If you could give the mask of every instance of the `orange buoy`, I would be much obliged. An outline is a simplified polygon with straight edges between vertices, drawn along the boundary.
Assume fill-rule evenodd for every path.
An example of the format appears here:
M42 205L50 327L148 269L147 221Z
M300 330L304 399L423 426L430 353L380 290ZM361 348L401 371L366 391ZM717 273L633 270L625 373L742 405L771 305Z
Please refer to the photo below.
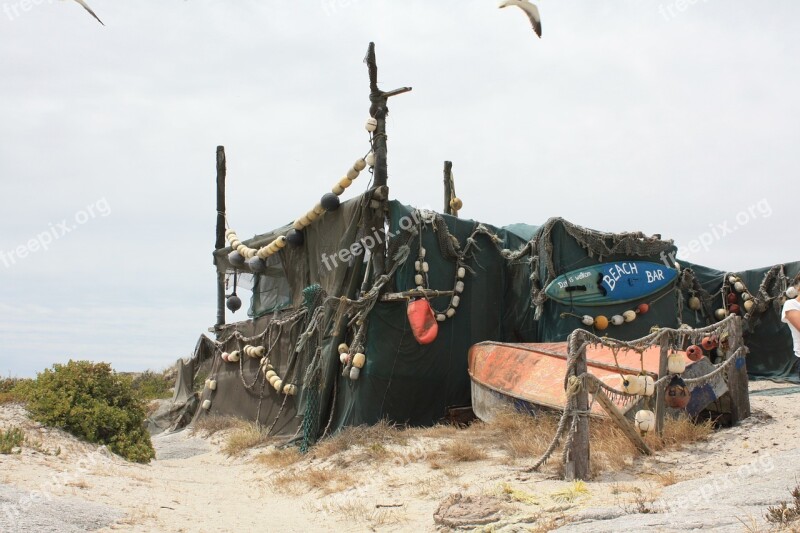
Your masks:
M698 361L703 358L704 354L702 349L696 345L692 345L687 348L686 353L687 357L693 361Z
M642 314L646 314L649 310L649 305L645 303L641 304L637 307L637 313Z
M604 330L608 327L609 323L609 322L608 318L603 315L598 315L594 320L594 327L599 330Z

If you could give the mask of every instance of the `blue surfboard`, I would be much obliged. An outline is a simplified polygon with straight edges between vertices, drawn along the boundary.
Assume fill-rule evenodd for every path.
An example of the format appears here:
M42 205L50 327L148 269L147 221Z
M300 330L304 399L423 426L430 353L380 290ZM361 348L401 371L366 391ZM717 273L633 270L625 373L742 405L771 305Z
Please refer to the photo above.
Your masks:
M671 286L677 278L677 270L658 263L643 261L621 261L617 262L599 264L571 271L556 278L545 288L545 294L551 299L561 303L590 306L612 305L641 299Z

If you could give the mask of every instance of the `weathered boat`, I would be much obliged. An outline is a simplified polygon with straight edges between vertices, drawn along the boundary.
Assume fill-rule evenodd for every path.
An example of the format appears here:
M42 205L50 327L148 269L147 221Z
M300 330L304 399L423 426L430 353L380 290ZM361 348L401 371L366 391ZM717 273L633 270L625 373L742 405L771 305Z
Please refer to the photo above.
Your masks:
M564 378L567 367L568 348L566 342L550 343L529 343L521 344L494 342L481 342L470 348L468 367L471 382L472 406L476 416L485 421L491 421L500 411L512 406L518 410L526 412L535 412L542 409L561 410L565 404ZM660 350L657 346L649 348L640 354L634 351L619 351L615 354L611 349L601 346L589 346L587 350L587 370L604 383L617 390L622 390L623 375L645 373L657 379L659 366ZM611 397L612 401L621 413L631 416L639 402L619 397ZM600 404L592 402L591 415L598 417L608 416ZM727 391L722 389L714 391L720 395Z

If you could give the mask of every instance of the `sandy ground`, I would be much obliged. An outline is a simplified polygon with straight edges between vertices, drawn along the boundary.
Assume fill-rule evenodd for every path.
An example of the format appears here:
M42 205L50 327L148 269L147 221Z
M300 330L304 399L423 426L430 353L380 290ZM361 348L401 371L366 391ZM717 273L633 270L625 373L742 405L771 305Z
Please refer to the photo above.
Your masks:
M445 519L454 524L460 509L466 513L463 529L490 531L605 531L685 531L699 528L721 531L768 531L763 518L765 507L786 499L800 477L800 419L797 415L800 387L751 381L751 392L768 390L784 394L750 396L754 415L737 427L717 431L708 441L634 460L624 471L603 475L582 487L555 479L553 475L521 472L524 464L508 465L494 459L434 465L427 454L442 443L410 440L392 461L344 463L331 457L288 467L269 466L256 460L262 448L233 459L220 452L225 433L202 439L186 431L153 438L158 458L149 465L130 464L100 448L83 443L62 432L44 428L29 420L22 406L7 405L0 408L0 428L23 427L29 439L20 454L0 455L0 531L183 531L187 532L252 531L439 531L452 529L433 521L441 502L455 502ZM294 477L295 468L346 469L348 483L313 490ZM476 509L484 510L476 519L470 513Z

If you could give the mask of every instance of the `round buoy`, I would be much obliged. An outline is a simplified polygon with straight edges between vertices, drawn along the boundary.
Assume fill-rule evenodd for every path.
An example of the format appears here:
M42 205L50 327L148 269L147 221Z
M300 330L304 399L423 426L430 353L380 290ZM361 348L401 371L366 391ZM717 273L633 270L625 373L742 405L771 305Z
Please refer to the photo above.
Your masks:
M668 372L671 374L680 374L685 371L686 363L684 357L679 353L673 353L668 356Z
M728 303L730 304L734 304L738 303L738 298L737 294L732 292L728 294L727 299Z
M688 307L693 310L699 310L701 307L701 303L700 299L696 296L693 296L689 298L688 303Z
M640 390L640 383L637 376L633 375L624 375L622 385L624 391L629 394L639 394Z
M627 322L631 322L635 320L636 318L636 312L632 310L627 310L622 315L626 323Z
M721 320L725 318L728 314L727 310L723 308L722 308L715 310L715 316L717 320Z
M734 287L735 291L740 293L744 292L746 288L744 284L741 281L737 281L734 285Z
M795 287L789 287L785 292L786 297L790 299L797 298L798 294L798 289Z
M690 345L686 350L686 354L688 358L692 361L698 361L703 358L704 354L702 349L696 345Z
M647 375L638 375L639 385L640 390L638 394L645 396L652 396L655 391L655 384L654 380L651 376Z
M304 242L304 236L303 232L295 229L291 229L286 236L286 241L290 244L294 246L301 246Z
M247 264L252 272L258 274L262 273L266 271L266 263L259 257L255 256L247 260Z
M370 133L374 132L377 128L377 123L378 125L377 119L373 117L371 117L366 120L365 127L366 131L370 132Z
M678 376L673 376L666 389L665 402L667 406L676 409L684 409L688 404L691 398L691 396L684 380Z
M639 410L635 415L635 425L638 430L642 433L646 433L651 432L655 429L655 415L653 411L647 410Z
M352 380L356 380L359 378L360 374L360 370L358 367L352 366L349 373L349 378Z
M582 323L587 326L591 326L594 325L594 318L588 315L584 315L582 318Z
M353 366L357 368L363 368L363 367L365 363L365 354L359 352L354 355L353 360Z
M625 321L624 317L620 315L613 315L611 318L611 323L616 326L618 326L624 323Z
M229 296L226 303L226 307L232 312L234 313L241 308L242 304L241 300L236 294L232 294L234 295Z
M463 207L463 201L459 198L456 197L452 198L449 205L450 205L451 209L458 211L462 209Z
M231 265L235 267L242 267L245 263L245 259L238 251L234 250L228 254L228 260Z
M368 166L373 167L375 166L375 155L372 151L366 156L365 161Z
M216 390L217 386L217 381L215 380L209 380L208 384L208 388L213 391Z
M598 315L598 316L594 318L594 327L599 330L604 330L608 327L609 323L608 319L603 315Z
M737 304L733 304L729 306L728 311L732 314L739 314L741 310L739 305Z
M746 300L743 305L744 308L747 313L751 312L754 306L754 302L751 298L751 300Z
M650 306L646 303L643 303L638 306L636 310L638 314L646 314L649 310Z
M701 342L701 346L705 351L710 351L716 348L718 344L717 340L715 336L709 336L703 338Z
M207 399L202 404L202 408L205 410L209 410L211 406L211 401Z
M326 211L333 211L337 209L340 205L340 201L337 195L331 193L327 193L322 196L320 203Z

